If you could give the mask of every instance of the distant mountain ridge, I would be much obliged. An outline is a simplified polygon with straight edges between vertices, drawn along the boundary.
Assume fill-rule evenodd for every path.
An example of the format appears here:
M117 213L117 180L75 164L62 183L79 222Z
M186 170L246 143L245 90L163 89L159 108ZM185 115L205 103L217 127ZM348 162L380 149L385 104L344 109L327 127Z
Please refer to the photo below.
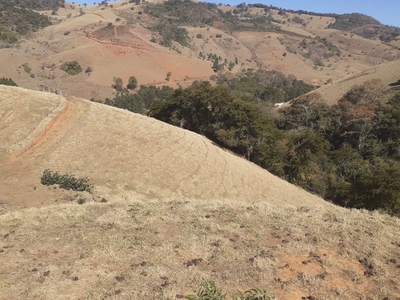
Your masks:
M65 0L7 0L7 2L11 5L17 6L23 8L33 9L36 10L56 10L60 7L64 7L65 3Z

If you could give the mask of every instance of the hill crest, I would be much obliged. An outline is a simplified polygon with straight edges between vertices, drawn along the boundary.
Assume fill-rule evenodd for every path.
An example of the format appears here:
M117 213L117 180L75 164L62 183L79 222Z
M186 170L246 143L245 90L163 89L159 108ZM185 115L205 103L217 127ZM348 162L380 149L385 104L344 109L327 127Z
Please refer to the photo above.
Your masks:
M154 119L119 109L75 98L64 100L53 94L25 90L20 88L0 86L0 105L8 108L0 133L3 141L8 141L8 154L2 144L2 174L7 174L2 183L3 197L2 201L11 206L15 205L15 183L19 186L18 205L35 206L39 204L33 198L40 198L44 204L67 196L63 191L48 189L40 185L40 175L46 169L67 173L73 173L80 177L89 177L95 187L95 195L102 197L121 197L133 195L141 199L167 198L184 199L234 199L251 202L265 201L277 204L298 206L307 204L328 205L323 200L304 191L274 176L265 170L212 144L208 139L196 134L164 123ZM40 128L41 130L14 135L26 128ZM42 118L44 111L49 111L48 117ZM37 196L33 197L32 191L35 187Z

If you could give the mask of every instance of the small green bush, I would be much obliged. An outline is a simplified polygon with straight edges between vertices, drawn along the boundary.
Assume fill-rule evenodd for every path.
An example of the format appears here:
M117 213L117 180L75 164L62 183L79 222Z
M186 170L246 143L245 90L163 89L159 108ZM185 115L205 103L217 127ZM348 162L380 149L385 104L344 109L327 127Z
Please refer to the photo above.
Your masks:
M23 65L22 63L22 66L25 72L29 74L30 73L32 69L29 67L28 63L24 63Z
M93 187L90 183L88 178L76 178L75 175L68 173L61 175L57 172L53 172L48 169L45 169L41 177L41 183L48 186L58 184L60 188L62 188L66 190L83 191L91 192Z
M193 300L221 300L226 299L226 294L223 294L220 289L216 286L215 282L211 281L205 281L200 284L198 288L194 289L195 295L189 295L185 297L186 299Z
M267 295L266 291L265 291L261 289L251 289L244 292L245 293L238 292L238 294L233 296L232 299L235 300L273 300L273 298Z
M66 62L59 68L64 71L70 75L76 75L82 72L82 68L80 64L76 61L69 61L71 62Z
M196 293L193 295L189 295L185 296L186 299L193 300L223 300L227 299L227 293L222 293L220 289L216 286L215 282L211 281L202 281L198 287L192 290ZM275 299L267 295L266 291L259 289L250 289L243 293L239 291L238 293L232 296L232 300L271 300Z

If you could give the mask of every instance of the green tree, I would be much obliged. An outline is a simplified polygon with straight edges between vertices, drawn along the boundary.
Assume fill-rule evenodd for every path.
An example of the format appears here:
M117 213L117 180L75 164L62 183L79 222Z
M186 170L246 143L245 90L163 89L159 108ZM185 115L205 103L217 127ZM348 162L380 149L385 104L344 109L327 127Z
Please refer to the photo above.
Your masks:
M7 78L3 77L1 78L0 79L0 85L16 86L18 85L10 78Z
M113 79L114 85L113 83L113 88L117 90L118 91L122 90L123 85L123 81L122 78L118 77L114 77Z
M137 88L138 83L136 78L135 76L131 76L129 79L127 86L127 87L129 90L133 90Z

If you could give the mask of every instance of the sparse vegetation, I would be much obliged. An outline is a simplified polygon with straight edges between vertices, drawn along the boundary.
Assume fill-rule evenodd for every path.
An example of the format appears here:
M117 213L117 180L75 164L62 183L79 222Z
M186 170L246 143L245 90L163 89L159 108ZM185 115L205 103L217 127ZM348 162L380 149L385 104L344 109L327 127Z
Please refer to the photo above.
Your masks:
M30 9L49 8L48 5L39 5L45 3L42 1L32 1L24 0L18 1L0 0L0 9L3 13L0 19L0 41L12 44L17 42L19 37L36 31L41 28L51 25L50 20L45 16L33 11ZM57 1L51 1L55 4Z
M279 299L293 299L293 289L306 299L330 299L333 293L338 299L362 299L366 293L373 299L397 297L400 280L399 272L400 238L398 234L400 221L386 215L364 211L348 210L330 205L322 206L276 206L264 201L257 203L241 202L234 199L213 201L193 199L189 201L182 198L169 200L137 201L129 197L127 199L87 205L63 204L6 213L0 216L0 230L5 245L13 244L12 248L4 247L0 257L0 261L4 269L2 295L10 299L15 292L14 282L19 281L20 290L28 288L34 293L50 298L54 289L59 298L78 298L84 295L90 295L97 299L105 298L111 293L124 299L127 294L136 299L162 299L168 291L172 299L184 299L185 295L194 294L190 287L199 290L202 277L210 278L222 295L229 291L228 296L239 296L237 290L260 286L268 287L266 296L275 296ZM37 280L54 280L50 291ZM111 261L106 268L111 275L97 278L97 274L103 274L105 263ZM30 268L21 268L21 255ZM94 285L88 285L86 279L95 278ZM38 253L50 253L38 261ZM69 290L72 281L75 287Z

